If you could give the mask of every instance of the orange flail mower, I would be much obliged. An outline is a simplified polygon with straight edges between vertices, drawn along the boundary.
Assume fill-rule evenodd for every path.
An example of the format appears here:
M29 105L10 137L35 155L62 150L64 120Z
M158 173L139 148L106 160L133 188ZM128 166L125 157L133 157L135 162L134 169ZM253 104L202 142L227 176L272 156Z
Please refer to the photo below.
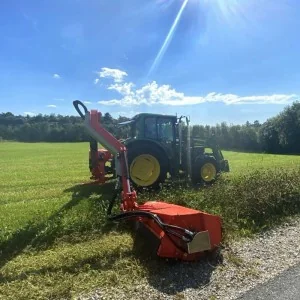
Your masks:
M221 217L181 206L159 201L149 201L141 205L137 204L137 192L131 187L128 168L127 151L126 147L103 127L101 125L101 113L96 110L88 111L85 105L81 101L77 100L72 103L76 110L84 121L85 128L91 137L107 149L98 151L97 146L92 141L90 147L90 160L96 160L99 167L93 170L92 177L103 178L97 182L105 183L105 164L109 159L114 159L117 180L117 189L121 189L121 198L120 213L112 216L111 211L115 201L111 201L108 211L109 218L115 221L119 221L132 219L137 221L151 232L156 237L159 242L157 250L157 255L161 257L179 259L187 261L198 260L204 253L213 251L219 247L222 238L221 229Z

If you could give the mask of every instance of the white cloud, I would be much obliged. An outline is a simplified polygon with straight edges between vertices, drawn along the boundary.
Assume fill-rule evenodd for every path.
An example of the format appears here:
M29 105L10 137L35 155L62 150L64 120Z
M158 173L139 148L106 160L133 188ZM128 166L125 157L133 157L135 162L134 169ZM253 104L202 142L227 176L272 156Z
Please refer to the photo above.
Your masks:
M148 105L157 105L155 104L177 106L193 105L210 102L210 103L215 102L225 103L226 105L249 104L288 104L300 98L297 94L284 94L262 95L241 96L234 94L225 94L213 92L203 96L189 96L177 91L169 85L160 85L154 81L147 84L138 89L134 89L134 84L130 82L128 83L116 83L109 86L108 89L116 91L120 94L121 98L119 99L106 100L97 102L100 104L107 105L118 105L125 106L145 104Z
M53 73L53 78L56 79L60 79L61 77L59 74L55 73L54 75Z
M113 69L105 67L103 67L100 72L97 72L100 78L111 78L115 81L113 82L119 83L123 81L124 77L128 75L126 72L118 69Z
M114 90L121 94L122 95L126 96L127 95L134 95L134 91L133 93L132 89L134 86L134 84L130 82L131 83L121 83L123 84L117 83L113 84L108 87L109 90Z
M93 102L87 101L83 101L84 104L91 104Z
M56 108L58 106L51 104L46 106L49 108Z
M185 105L192 105L204 103L209 102L214 102L225 103L226 105L251 104L288 104L300 98L298 95L292 94L287 95L287 94L260 95L246 96L241 96L234 94L225 94L212 92L204 96L192 96L194 97L185 96L179 101L175 101L167 99L161 101L161 104L172 105L178 105L176 106Z
M27 115L30 116L34 116L37 114L33 112L24 112L24 115L27 116Z
M111 100L106 100L98 101L99 104L108 105L119 105L126 106L126 104L123 104L119 101L121 100L113 99Z
M99 82L99 78L95 78L97 79L94 79L94 84L97 84Z

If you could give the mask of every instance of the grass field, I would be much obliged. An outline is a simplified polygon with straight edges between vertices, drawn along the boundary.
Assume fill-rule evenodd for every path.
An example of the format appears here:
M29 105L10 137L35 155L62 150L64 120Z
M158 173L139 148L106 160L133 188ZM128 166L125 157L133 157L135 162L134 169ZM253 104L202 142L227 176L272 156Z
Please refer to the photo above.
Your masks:
M128 226L106 223L104 211L112 192L114 183L109 183L104 186L81 186L80 183L90 180L87 162L88 143L62 144L39 143L35 144L21 143L0 143L0 299L52 299L69 298L98 286L131 284L144 277L151 281L152 276L160 276L162 262L153 258L146 258L133 237L133 232ZM215 186L203 189L189 189L183 187L163 189L158 195L143 194L140 199L155 197L220 214L224 220L225 237L247 235L272 226L285 217L300 212L300 183L300 156L286 156L224 152L224 157L230 161L231 172L227 175L223 176Z

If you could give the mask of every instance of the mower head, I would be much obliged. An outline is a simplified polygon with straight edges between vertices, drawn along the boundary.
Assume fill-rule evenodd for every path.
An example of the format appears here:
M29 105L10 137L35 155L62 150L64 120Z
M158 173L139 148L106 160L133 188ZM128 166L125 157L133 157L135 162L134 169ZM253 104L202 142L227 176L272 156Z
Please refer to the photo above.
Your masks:
M158 242L157 255L161 257L178 259L188 261L198 260L206 252L210 252L218 248L222 238L221 229L221 221L220 217L196 210L177 205L159 201L149 201L142 205L139 205L136 210L124 212L118 215L111 217L112 220L121 220L134 219L139 222L152 233Z

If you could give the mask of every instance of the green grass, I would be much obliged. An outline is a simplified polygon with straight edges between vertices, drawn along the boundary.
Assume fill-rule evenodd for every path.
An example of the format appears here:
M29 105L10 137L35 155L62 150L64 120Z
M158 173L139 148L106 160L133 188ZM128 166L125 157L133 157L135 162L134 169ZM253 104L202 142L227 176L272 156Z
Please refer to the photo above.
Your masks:
M34 144L5 142L0 145L0 299L54 299L69 298L99 286L133 285L144 277L150 282L154 282L157 277L172 271L172 267L165 262L148 256L142 241L134 238L134 232L129 225L107 223L105 217L105 210L113 190L113 182L102 186L85 186L80 183L89 181L89 172L87 162L88 143L61 144L40 143ZM229 152L224 152L224 156L230 161L231 172L220 179L217 184L209 188L193 189L183 187L166 187L158 194L140 194L138 198L142 201L153 197L220 214L224 223L225 237L248 235L277 224L285 217L299 212L300 185L299 176L300 157Z
M300 169L300 156L290 155L261 154L253 153L245 153L239 152L223 151L224 157L229 160L230 166L232 172L229 176L234 176L243 174L246 172L257 170L280 170L285 169L289 170L294 169Z

